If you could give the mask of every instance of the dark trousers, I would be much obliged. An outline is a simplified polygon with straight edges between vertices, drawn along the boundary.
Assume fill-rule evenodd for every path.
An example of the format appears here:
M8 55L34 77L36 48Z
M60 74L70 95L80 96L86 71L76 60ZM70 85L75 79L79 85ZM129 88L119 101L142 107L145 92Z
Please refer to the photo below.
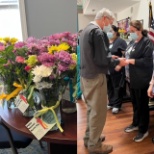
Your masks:
M123 96L124 94L124 86L125 80L124 76L121 72L117 72L119 73L108 75L107 76L107 80L108 100L109 103L107 104L110 106L118 108L121 108Z
M137 126L139 127L139 131L140 133L144 133L148 130L149 122L149 105L148 107L149 102L149 98L147 94L148 85L146 88L142 89L130 89L130 91L133 107L133 121L132 125Z

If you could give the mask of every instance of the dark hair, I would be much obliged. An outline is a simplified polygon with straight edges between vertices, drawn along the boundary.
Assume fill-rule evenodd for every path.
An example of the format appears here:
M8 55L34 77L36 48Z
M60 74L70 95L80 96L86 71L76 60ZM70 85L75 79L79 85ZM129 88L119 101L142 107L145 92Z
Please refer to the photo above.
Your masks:
M117 27L114 25L111 26L114 32L116 32L116 36L120 36L119 29L119 27Z
M134 20L130 22L130 26L134 27L135 28L139 31L142 31L142 35L145 36L147 36L148 32L148 31L143 29L143 24L138 20Z

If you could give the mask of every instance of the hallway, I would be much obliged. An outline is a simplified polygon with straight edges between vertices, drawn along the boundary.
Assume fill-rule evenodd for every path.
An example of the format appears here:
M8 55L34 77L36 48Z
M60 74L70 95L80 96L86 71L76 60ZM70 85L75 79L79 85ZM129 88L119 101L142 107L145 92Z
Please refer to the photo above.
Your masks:
M132 115L132 110L131 103L124 103L122 106L122 110L117 114L113 115L110 109L107 114L107 119L103 134L105 134L106 137L105 144L109 144L113 145L113 150L112 154L154 154L154 145L152 142L152 138L154 135L154 111L150 111L150 118L149 135L143 142L137 143L133 141L133 138L136 134L136 132L129 133L125 133L124 130L125 127L131 123ZM77 105L78 111L78 154L89 154L83 144L83 139L86 123L86 106L82 101L78 101Z

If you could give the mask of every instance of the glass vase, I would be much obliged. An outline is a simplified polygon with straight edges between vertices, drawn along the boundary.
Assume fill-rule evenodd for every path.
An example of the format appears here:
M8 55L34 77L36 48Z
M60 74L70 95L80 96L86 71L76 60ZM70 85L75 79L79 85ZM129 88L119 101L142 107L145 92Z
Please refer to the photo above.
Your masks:
M61 103L61 108L62 112L69 114L74 113L77 111L76 103L74 102L73 102L66 100L62 100Z
M24 117L32 118L35 112L36 112L36 108L34 107L28 107L24 113L23 114Z
M11 99L7 101L8 107L8 108L12 109L17 108L14 102L14 99Z
M58 101L59 102L60 101L59 98L59 89L57 88L51 87L53 88L48 89L50 88L46 88L39 90L40 94L42 97L43 99L44 97L44 101L42 101L43 106L50 108L51 107L56 105ZM52 111L49 109L46 113L42 115L43 120L47 123L50 124L57 122L55 120L55 118ZM59 104L54 110L54 111L56 114L58 120L61 126L62 123L62 120L60 108L60 102ZM55 125L50 131L56 130L58 129L57 125Z

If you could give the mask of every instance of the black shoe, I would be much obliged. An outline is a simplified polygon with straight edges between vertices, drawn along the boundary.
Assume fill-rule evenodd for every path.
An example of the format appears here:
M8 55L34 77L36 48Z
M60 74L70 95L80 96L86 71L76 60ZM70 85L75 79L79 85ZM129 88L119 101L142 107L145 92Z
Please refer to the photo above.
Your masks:
M136 137L135 137L132 139L136 142L140 142L144 140L144 138L145 138L149 135L148 130L147 132L143 134L144 133L138 133Z
M131 125L127 127L126 127L124 131L128 133L133 131L138 130L138 126L135 126Z

